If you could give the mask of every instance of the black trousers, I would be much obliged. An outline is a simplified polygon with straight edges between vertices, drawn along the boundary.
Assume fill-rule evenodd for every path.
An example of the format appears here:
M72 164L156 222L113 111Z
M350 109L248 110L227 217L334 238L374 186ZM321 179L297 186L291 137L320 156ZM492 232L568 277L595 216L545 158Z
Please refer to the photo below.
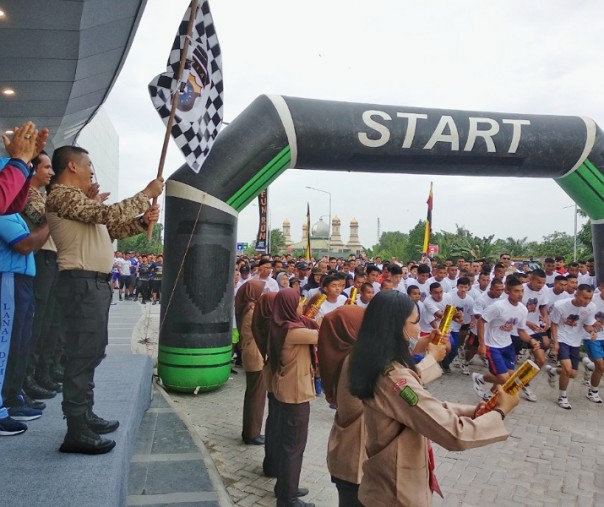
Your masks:
M82 416L94 402L94 376L95 370L105 356L105 349L108 343L108 317L112 294L108 277L88 271L73 270L60 272L57 295L62 312L65 334L65 354L66 358L63 388L63 411L66 416Z
M263 461L263 471L266 476L272 477L276 477L279 461L280 422L279 419L279 404L272 392L268 394L268 413L265 425L265 457Z
M278 450L279 458L278 462L276 490L278 501L284 502L296 498L302 465L303 455L307 441L310 409L309 402L298 404L283 403L277 400L279 417L280 432Z
M246 372L246 389L244 397L243 414L243 422L242 437L244 441L253 439L258 437L261 433L266 396L266 388L264 383L262 370L257 372Z
M36 274L34 279L35 311L33 323L31 346L27 371L28 375L33 375L40 364L49 364L56 348L57 335L50 332L53 323L56 319L56 301L54 295L55 283L58 275L57 258L56 252L45 250L40 250L35 254Z
M356 484L345 481L332 476L331 479L336 486L338 493L339 502L338 503L338 507L363 507L358 498L358 494L359 484Z

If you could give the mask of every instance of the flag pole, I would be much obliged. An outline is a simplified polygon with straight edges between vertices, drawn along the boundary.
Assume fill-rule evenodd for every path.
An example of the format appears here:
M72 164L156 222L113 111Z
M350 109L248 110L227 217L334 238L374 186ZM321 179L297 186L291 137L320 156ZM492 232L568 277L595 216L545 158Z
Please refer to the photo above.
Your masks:
M176 112L176 107L178 102L180 81L182 77L185 65L194 23L199 5L199 0L193 0L191 4L191 11L187 27L187 32L181 53L177 79L178 86L172 98L170 113L168 120L158 167L157 178L162 177L169 142ZM147 234L147 240L150 241L152 237L155 222L150 221L148 225ZM157 205L157 196L152 200L152 205Z

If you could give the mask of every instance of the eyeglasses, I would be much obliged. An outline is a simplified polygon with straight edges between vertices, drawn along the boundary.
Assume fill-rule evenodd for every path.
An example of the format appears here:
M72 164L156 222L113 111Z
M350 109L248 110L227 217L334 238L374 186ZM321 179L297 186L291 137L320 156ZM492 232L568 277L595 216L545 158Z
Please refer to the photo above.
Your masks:
M511 257L503 257L500 259L505 260L511 260Z

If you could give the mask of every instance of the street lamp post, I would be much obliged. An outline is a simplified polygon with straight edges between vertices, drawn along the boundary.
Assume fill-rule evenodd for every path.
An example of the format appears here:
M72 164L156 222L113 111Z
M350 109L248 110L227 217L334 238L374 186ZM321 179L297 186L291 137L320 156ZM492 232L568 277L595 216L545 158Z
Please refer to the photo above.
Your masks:
M328 234L328 247L330 250L331 246L331 238L332 216L332 209L331 204L332 202L331 193L325 190L309 186L306 186L307 189L309 189L327 194L328 194L329 198L329 211ZM310 234L310 231L308 231L308 234Z
M574 207L574 230L573 253L573 261L577 262L577 246L578 232L577 228L578 216L578 212L577 205L576 203L573 205L563 207L563 209Z

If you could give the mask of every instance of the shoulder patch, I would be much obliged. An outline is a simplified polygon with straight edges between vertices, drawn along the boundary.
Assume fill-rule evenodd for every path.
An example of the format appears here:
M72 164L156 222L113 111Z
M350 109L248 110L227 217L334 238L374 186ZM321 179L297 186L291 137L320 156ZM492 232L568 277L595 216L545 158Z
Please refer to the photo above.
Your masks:
M404 400L411 406L416 406L419 400L417 395L410 386L406 385L404 388L399 391L399 396Z
M394 382L393 391L396 392L400 392L401 389L407 384L407 380L403 378L399 379L398 379Z

